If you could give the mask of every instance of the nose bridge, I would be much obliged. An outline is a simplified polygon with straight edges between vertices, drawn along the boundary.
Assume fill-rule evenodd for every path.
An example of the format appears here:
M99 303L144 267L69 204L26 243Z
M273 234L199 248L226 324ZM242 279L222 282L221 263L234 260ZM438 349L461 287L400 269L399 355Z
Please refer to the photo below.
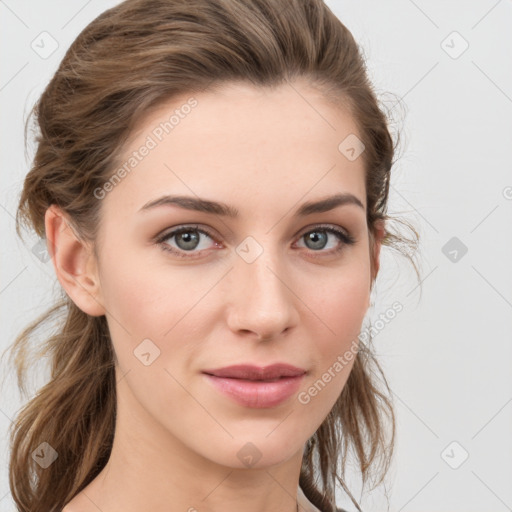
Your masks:
M232 329L252 331L262 338L277 336L283 331L293 325L296 320L297 312L295 308L294 296L289 287L286 271L279 249L270 248L268 242L266 246L250 239L241 243L237 250L237 254L232 275L234 294L232 298L232 310L230 320Z

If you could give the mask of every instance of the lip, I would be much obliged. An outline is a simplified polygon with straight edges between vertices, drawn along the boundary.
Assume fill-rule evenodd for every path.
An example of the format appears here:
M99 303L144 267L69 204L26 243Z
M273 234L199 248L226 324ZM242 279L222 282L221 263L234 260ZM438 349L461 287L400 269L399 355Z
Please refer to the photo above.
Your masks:
M262 367L248 364L244 364L234 365L217 369L213 369L203 370L203 372L217 377L219 377L252 380L266 380L284 377L294 377L305 374L307 370L285 363L276 363L274 364Z
M278 363L263 367L251 365L237 365L216 369L204 370L203 373L209 382L219 391L229 397L242 406L254 408L268 408L276 406L285 401L298 390L307 370L283 363Z

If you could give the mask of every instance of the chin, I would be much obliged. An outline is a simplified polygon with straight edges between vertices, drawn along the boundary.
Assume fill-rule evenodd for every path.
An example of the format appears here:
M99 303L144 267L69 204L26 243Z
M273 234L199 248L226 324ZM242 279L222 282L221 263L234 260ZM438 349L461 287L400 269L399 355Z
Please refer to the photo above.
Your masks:
M225 453L220 457L217 451L214 461L226 466L238 469L262 469L282 464L298 454L302 457L304 442L298 440L292 444L289 436L278 435L274 432L268 437L261 433L231 440L229 449L226 447ZM273 436L273 440L269 438Z

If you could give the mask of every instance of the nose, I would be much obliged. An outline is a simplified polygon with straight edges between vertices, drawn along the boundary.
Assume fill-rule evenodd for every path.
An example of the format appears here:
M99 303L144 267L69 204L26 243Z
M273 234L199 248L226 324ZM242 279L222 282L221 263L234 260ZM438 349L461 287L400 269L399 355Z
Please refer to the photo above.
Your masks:
M241 258L237 258L234 269L229 273L229 279L227 296L229 303L227 321L230 329L234 332L255 338L259 340L268 340L276 338L290 330L298 323L299 315L297 308L298 299L293 291L293 287L289 277L284 270L284 265L280 264L278 256L272 256L265 250L254 262L248 263Z

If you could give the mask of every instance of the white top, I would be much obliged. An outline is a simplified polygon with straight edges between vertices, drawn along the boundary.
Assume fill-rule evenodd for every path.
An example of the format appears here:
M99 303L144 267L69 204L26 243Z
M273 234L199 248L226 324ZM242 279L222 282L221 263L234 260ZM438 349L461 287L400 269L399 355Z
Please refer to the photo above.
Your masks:
M313 505L306 497L303 492L300 486L298 486L297 499L299 507L299 512L321 512L318 508Z

